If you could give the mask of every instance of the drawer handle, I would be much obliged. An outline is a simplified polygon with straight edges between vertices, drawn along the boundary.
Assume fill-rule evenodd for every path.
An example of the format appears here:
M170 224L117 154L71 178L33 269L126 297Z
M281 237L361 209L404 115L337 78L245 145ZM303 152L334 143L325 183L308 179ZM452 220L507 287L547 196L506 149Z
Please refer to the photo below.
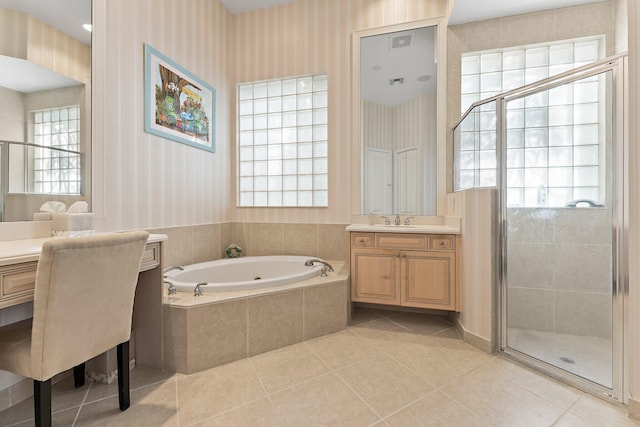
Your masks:
M444 241L440 241L439 244L440 246L444 246L445 244L445 242Z
M359 243L365 243L365 239L361 238L360 240L359 238Z

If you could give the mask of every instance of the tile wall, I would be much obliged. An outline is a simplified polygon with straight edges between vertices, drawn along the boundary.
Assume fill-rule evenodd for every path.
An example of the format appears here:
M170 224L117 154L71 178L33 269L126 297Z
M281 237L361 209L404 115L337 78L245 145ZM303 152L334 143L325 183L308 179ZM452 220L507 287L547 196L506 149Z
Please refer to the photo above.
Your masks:
M605 209L508 209L509 230L508 266L509 300L509 327L539 330L568 334L611 337L611 276L612 230L609 211Z
M154 233L167 234L168 240L165 245L164 266L184 265L224 258L226 249L232 242L243 248L242 256L279 255L306 255L331 260L349 262L348 235L345 229L348 224L295 224L273 223L235 223L206 224L191 226L152 229L147 231Z
M348 319L349 287L347 279L338 282L222 302L188 307L165 305L163 309L163 370L190 374L244 358L253 356L342 330L347 327Z

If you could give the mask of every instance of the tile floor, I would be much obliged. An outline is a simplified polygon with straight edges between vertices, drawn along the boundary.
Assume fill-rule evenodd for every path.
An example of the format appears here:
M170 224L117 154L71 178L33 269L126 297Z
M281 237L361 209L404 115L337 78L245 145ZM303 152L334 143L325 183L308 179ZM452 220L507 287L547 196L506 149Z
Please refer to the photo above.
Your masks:
M54 424L62 426L331 426L569 426L615 426L640 425L627 418L625 408L614 406L498 357L486 354L462 342L446 317L409 313L397 313L357 309L350 328L343 331L191 375L169 374L139 367L132 370L132 405L125 413L118 410L116 385L89 383L79 390L74 390L70 376L53 387ZM0 426L32 426L32 400L28 400L0 413Z

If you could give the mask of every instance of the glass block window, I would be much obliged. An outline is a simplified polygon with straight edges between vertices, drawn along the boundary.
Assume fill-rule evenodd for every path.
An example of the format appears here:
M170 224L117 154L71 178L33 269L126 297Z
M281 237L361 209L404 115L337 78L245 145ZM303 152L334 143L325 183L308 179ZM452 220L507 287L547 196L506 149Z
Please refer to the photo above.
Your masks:
M606 132L607 115L602 95L607 84L607 76L603 74L586 78L508 102L506 123L507 131L507 206L512 207L564 207L578 200L587 200L597 205L603 205L605 156Z
M562 206L570 200L585 198L596 200L599 189L598 171L600 159L598 135L603 106L597 80L591 79L513 101L507 105L508 183L510 206ZM474 103L547 78L601 59L604 55L604 36L496 50L468 53L462 56L461 87L461 108L463 113ZM475 187L496 187L496 102L492 101L476 106L454 131L454 191ZM585 172L589 174L591 182L584 177Z
M455 168L454 179L454 187L456 191L476 187L494 187L496 183L496 174L497 162L496 151L497 125L496 100L476 106L464 119L454 131Z
M328 76L320 75L289 78L240 84L237 91L238 143L237 163L238 173L238 207L328 207Z
M32 111L33 135L34 143L39 146L34 149L33 160L33 191L37 193L52 194L81 194L81 165L80 142L80 109L78 105L73 105L57 108ZM57 148L61 150L55 150L43 147Z
M473 103L499 94L561 73L598 60L604 58L604 35L592 38L573 40L559 41L550 43L496 50L467 53L462 55L461 72L461 111L465 112Z

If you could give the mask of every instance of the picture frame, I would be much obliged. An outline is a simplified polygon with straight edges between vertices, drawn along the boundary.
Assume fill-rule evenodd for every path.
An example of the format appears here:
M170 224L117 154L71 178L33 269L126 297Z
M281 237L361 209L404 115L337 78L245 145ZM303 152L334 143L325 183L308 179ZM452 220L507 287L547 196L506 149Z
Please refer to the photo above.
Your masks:
M216 90L211 86L146 43L144 47L145 60L144 64L145 72L144 94L145 104L145 132L211 152L215 153L216 109Z

